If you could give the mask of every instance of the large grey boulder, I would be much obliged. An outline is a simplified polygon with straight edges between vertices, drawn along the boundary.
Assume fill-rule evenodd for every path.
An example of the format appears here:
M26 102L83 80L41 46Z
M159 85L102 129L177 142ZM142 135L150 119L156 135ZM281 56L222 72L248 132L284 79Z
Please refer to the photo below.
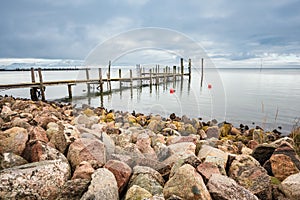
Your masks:
M239 185L232 179L226 176L219 174L212 174L212 175L208 182L207 187L213 199L224 200L258 200L258 198L250 192L250 191Z
M116 179L112 172L105 168L99 168L94 172L92 176L92 180L87 192L85 192L81 199L82 200L92 200L90 199L97 200L119 200L118 188Z
M7 169L0 171L0 197L4 199L55 199L59 193L61 188L70 177L70 167L68 163L62 160L48 160L46 161L36 162L15 167Z

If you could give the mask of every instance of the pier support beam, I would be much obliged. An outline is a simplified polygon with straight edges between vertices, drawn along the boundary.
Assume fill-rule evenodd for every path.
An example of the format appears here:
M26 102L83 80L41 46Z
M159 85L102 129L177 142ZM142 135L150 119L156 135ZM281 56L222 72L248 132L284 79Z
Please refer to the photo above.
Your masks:
M104 94L103 93L103 86L102 73L102 69L100 68L98 69L99 79L99 85L100 95Z
M69 99L72 99L72 85L74 84L68 84L68 91Z
M181 75L185 74L184 73L184 67L183 62L183 58L181 58L180 67L181 65Z
M30 90L30 92L31 100L36 101L38 100L37 92L37 88L36 87L32 87ZM31 68L31 77L32 83L33 83L37 82L35 80L35 75L34 68Z
M40 83L40 89L42 101L45 101L45 87L43 85L43 81L41 69L40 67L38 70L38 72Z
M202 57L201 62L201 81L200 86L202 89L203 84L204 70L204 60Z
M89 77L89 70L87 67L85 71L86 71L87 88L88 94L90 94L90 84L88 82L90 78Z

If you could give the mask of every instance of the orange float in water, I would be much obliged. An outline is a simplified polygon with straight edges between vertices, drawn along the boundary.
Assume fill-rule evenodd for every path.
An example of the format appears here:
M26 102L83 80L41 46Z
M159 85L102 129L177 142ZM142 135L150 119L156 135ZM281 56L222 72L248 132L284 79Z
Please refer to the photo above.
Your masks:
M172 87L170 90L170 94L173 94L175 91Z
M211 89L212 87L212 85L210 84L208 84L208 89Z

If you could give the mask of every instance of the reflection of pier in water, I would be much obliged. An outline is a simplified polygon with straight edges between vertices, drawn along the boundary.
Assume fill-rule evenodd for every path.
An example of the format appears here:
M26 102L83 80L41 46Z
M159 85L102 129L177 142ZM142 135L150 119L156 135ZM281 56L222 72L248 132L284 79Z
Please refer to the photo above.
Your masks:
M57 100L62 100L68 102L75 100L73 101L87 100L87 104L91 106L91 100L99 96L99 100L102 108L104 105L104 97L107 96L109 100L107 101L111 101L112 95L119 95L121 100L123 96L123 92L130 91L130 99L133 99L134 95L134 91L136 91L136 98L139 100L143 91L143 88L149 88L149 91L151 95L154 91L157 97L159 97L160 91L160 89L163 89L163 91L168 91L168 88L173 87L171 88L176 88L176 87L179 82L180 86L180 90L179 92L181 93L183 89L184 81L188 81L183 77L185 76L176 76L174 77L160 78L159 82L155 82L154 84L150 84L150 80L143 80L143 82L138 81L131 83L127 82L123 83L123 82L119 84L118 88L111 89L107 85L107 90L102 92L99 91L100 87L95 84L90 85L89 88L90 87L86 94L86 95L75 96L71 99L69 98L59 99ZM188 91L190 91L190 78L189 76L188 83Z

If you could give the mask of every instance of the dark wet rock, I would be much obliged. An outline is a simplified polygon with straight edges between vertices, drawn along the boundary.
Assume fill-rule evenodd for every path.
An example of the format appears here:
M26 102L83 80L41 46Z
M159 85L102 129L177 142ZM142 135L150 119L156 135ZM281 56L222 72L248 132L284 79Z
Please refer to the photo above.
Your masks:
M170 178L166 183L163 190L164 195L165 199L168 199L174 195L186 200L192 200L197 199L204 200L208 200L212 199L205 185L201 176L195 169L195 168L188 164L184 164L186 165L181 166L176 172L173 177Z
M232 124L228 123L223 123L223 124L220 129L220 136L223 137L227 137L231 132L232 126L233 128Z
M132 169L125 163L121 161L115 160L109 160L104 166L104 168L106 168L113 173L115 177L117 182L118 188L119 193L121 193L125 188L126 187L132 172Z
M60 192L60 188L66 183L70 176L70 167L68 163L64 161L60 160L53 160L49 161L44 161L31 163L20 166L7 169L0 171L0 194L1 198L6 199L56 199Z
M83 161L88 161L92 162L97 166L95 167L100 167L104 165L106 162L106 153L105 146L101 141L93 140L94 139L81 138L72 143L69 147L68 153L67 157L72 167L72 169L74 169Z
M9 152L19 155L21 155L25 148L27 140L28 140L28 133L26 129L18 127L14 127L12 128L7 130L1 133L0 134L0 153L4 153Z
M256 147L253 151L252 156L253 157L262 165L264 165L264 163L268 160L269 160L276 148L276 146L275 145L265 144L261 144L257 146Z
M82 161L76 168L73 174L72 179L84 179L91 180L91 177L95 170L94 169L90 163L86 161Z
M259 199L248 190L238 184L232 179L226 176L225 176L218 174L212 174L212 175L208 182L207 187L209 192L213 199L222 200L257 200Z
M69 180L66 182L65 183L60 190L58 197L55 199L60 200L80 200L82 195L86 192L90 183L90 180L82 179L76 179L72 180Z
M105 168L99 168L94 172L92 176L92 180L88 188L88 191L84 193L81 199L82 200L92 200L90 199L99 200L119 200L119 198L117 182L112 172Z
M216 126L211 126L213 127L208 127L206 131L207 138L215 138L219 139L220 135L220 131L218 127Z
M183 126L183 130L181 131L181 135L186 136L192 135L196 135L197 134L197 130L193 125L189 123L190 124L186 124Z
M133 185L137 185L151 193L153 195L158 194L162 194L163 190L164 183L164 179L162 177L160 173L153 169L149 167L141 166L137 166L133 168L133 174L129 181L128 186L129 188L133 186Z
M267 172L259 163L259 162L252 157L247 155L237 155L233 161L232 162L228 172L229 177L234 179L238 184L244 187L249 190L259 198L269 200L267 199L272 199L270 178L267 173Z
M28 163L29 162L22 157L13 153L2 153L4 154L0 154L0 170L17 166L23 165Z
M61 153L56 149L42 142L38 141L35 141L31 143L28 143L25 150L24 151L22 156L27 160L31 162L37 162L47 160L54 160L59 159L63 160L67 162L67 160L63 154Z

